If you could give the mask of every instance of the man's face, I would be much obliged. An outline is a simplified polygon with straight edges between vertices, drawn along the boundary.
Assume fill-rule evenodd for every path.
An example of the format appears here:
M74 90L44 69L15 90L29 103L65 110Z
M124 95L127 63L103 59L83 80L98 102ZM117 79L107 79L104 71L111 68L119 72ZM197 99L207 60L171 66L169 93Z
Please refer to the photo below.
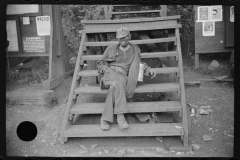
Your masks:
M122 38L119 38L118 40L120 45L123 47L127 46L129 44L130 36L129 35Z

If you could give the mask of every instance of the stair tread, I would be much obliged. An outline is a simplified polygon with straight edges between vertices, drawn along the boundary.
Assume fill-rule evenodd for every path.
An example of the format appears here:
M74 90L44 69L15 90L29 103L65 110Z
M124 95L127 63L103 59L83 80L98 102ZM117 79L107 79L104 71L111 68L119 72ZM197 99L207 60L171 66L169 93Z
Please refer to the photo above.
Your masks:
M128 129L122 130L119 129L117 124L109 124L111 125L111 129L106 131L102 131L100 128L100 124L82 125L72 125L67 128L64 133L65 138L66 137L116 137L137 136L179 136L184 134L182 126L183 127L181 123L157 123L153 124L130 124Z
M178 56L177 53L177 51L169 51L165 52L153 52L145 53L141 53L141 58L150 58L163 57ZM102 55L83 55L81 58L81 60L100 60L102 57Z
M157 13L161 12L161 10L148 10L144 11L132 11L128 12L130 11L118 12L111 12L111 14L132 14L145 13L152 13L156 12Z
M141 44L156 43L169 42L176 41L176 37L170 37L168 38L158 38L150 39L138 40L134 40L130 41L131 43L136 44ZM120 43L117 41L106 41L102 42L86 42L85 41L84 46L108 46L110 45Z
M168 67L164 68L153 68L151 69L155 70L157 74L164 74L175 73L179 72L179 68L177 67ZM97 76L99 75L97 70L84 70L80 71L77 75L82 77L83 76Z
M128 113L134 113L153 112L162 112L177 111L181 111L182 109L182 107L180 101L156 101L154 102L129 102L127 103L128 107ZM101 114L103 111L105 104L106 103L75 103L70 110L70 113L73 114Z
M140 27L133 27L129 28L129 31L135 31L150 30L159 30L164 29L179 28L181 27L181 24L176 24L172 25L166 25L156 26ZM79 33L100 33L109 32L107 33L115 32L118 30L116 29L89 29L91 30L87 29L89 30L80 30ZM132 16L131 18L133 18Z
M135 89L135 93L139 93L156 92L162 92L179 91L180 89L180 85L177 83L159 83L157 84L144 84L136 87L138 88ZM74 91L74 93L78 94L83 93L92 93L101 94L105 94L109 91L107 90L101 90L99 86L98 85L96 86L81 86L77 87Z

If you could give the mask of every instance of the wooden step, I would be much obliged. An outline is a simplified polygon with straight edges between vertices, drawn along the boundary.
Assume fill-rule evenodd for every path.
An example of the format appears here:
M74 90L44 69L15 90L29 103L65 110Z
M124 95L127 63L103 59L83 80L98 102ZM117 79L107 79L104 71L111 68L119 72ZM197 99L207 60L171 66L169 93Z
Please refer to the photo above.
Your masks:
M162 11L160 10L148 10L146 11L132 11L128 12L130 11L118 12L111 12L112 15L121 14L136 14L149 13L159 13Z
M154 112L166 112L181 111L182 109L180 101L161 101L159 102L130 102L126 105L128 105L128 113L135 113ZM70 109L70 113L73 114L101 114L103 111L105 104L106 103L77 103L73 105L74 106Z
M157 123L153 124L130 124L128 129L124 129L124 130L119 129L117 124L111 124L111 129L106 131L102 131L100 128L100 124L94 125L96 124L86 125L72 125L67 128L64 133L64 137L119 137L140 136L180 136L184 134L182 126L183 127L181 123Z
M178 83L160 83L158 84L146 84L137 86L136 90L135 88L135 93L139 93L154 92L164 92L179 91L180 89L180 87ZM90 93L103 94L107 94L108 90L102 90L101 91L100 86L96 85L97 86L78 86L74 91L75 94Z
M136 44L141 44L156 43L169 42L176 41L176 37L170 37L168 38L156 38L152 39L138 40L134 40L130 41L131 43ZM89 46L111 46L109 45L120 43L117 41L105 41L103 42L86 42L84 43L84 47Z
M176 24L172 25L163 25L157 26L141 27L134 27L128 28L130 32L132 31L136 31L151 30L157 30L166 29L181 28L181 24ZM110 33L115 32L118 30L116 29L99 29L95 28L97 29L85 30L80 30L79 33Z
M153 52L145 53L141 53L141 58L150 58L163 57L167 57L178 56L177 51L169 51L165 52ZM81 58L81 60L100 60L102 56L103 55L83 55Z
M124 19L108 20L81 20L81 24L96 24L100 23L101 24L105 23L106 24L110 23L114 24L119 23L130 23L145 22L161 21L175 20L180 19L180 15L174 15L176 16L172 16L158 17L150 18L134 19Z
M165 68L151 68L156 71L157 74L164 74L177 73L179 72L179 68L177 67L169 67ZM96 70L84 70L80 71L77 75L80 77L87 76L98 76L98 71Z

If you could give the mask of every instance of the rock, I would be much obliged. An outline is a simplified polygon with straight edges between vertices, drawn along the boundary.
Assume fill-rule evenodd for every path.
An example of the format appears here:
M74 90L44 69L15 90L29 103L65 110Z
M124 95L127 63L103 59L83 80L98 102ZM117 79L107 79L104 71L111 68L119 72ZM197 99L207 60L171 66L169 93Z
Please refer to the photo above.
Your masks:
M100 154L102 154L101 150L99 153Z
M210 150L211 152L215 152L214 151L211 147Z
M141 122L146 122L147 120L151 120L151 118L149 114L135 114L135 115L139 120Z
M158 142L162 143L163 142L163 138L161 137L157 137L155 138Z
M121 156L125 155L126 151L126 149L121 149L117 151L117 154L120 154Z
M52 142L49 144L52 146L56 145Z
M41 140L42 143L45 143L46 141L46 139Z
M135 149L128 148L127 151L127 152L132 153L136 152L135 151Z
M68 152L66 151L65 149L63 152L64 154Z
M208 135L204 135L203 138L203 139L205 142L210 141L212 141L212 139L213 141L212 136Z
M199 108L197 111L198 114L203 115L207 115L211 113L213 111L211 109L207 109Z
M189 152L190 154L194 154L191 149Z
M181 155L181 152L177 152L176 155Z
M197 151L198 150L200 149L200 146L197 144L192 144L193 149Z
M86 146L84 145L80 145L80 148L85 149L86 149Z
M219 63L215 60L214 59L208 67L209 70L213 71L219 67Z
M95 148L100 145L97 144L93 144L92 143L91 148Z
M107 155L110 151L111 150L104 150L104 151Z

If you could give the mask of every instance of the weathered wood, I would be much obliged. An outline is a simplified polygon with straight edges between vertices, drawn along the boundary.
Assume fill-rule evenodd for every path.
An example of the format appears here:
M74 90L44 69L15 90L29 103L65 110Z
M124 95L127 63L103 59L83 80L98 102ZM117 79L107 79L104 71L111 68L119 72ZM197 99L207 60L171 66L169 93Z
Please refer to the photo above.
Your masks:
M152 43L149 43L147 44L150 49L154 52L159 52L160 50L160 49L156 44ZM142 33L138 33L139 37L143 40L146 39L150 39L146 34Z
M194 58L195 56L195 69L199 68L199 54L197 53L196 52Z
M180 79L179 77L179 83L181 88L180 90L181 94L180 94L182 109L182 119L184 134L183 144L184 146L188 146L188 123L187 118L186 101L185 91L184 80L183 66L181 49L180 37L179 30L180 29L176 28L176 32L174 33L176 33L177 41L177 48L179 60L178 63Z
M167 16L167 6L165 5L160 5L161 7L160 16L162 17Z
M148 58L163 57L169 57L178 56L176 51L171 51L167 52L155 52L145 53L141 53L141 58ZM81 58L81 60L100 60L102 56L100 55L83 55Z
M6 98L9 99L14 100L15 102L15 104L26 105L42 105L47 107L51 106L56 105L56 97L54 91L50 90L34 90L18 89L20 90L11 91L7 91L6 94Z
M85 24L85 28L83 29L87 30L102 29L117 29L124 26L124 27L129 28L136 27L134 28L141 27L157 26L161 27L159 26L166 25L177 25L177 21L175 20L170 20L168 21L161 21L145 22L129 23L115 23L117 24L108 23L110 24L106 23L107 24L103 23L104 24L99 23L93 24L95 23L91 24ZM136 20L134 19L127 19L130 20Z
M137 19L133 19L129 20L130 19L124 20L126 19L116 20L82 20L81 22L82 24L101 23L99 24L106 23L114 23L112 24L120 23L124 23L139 22L147 22L160 21L175 20L180 19L180 15L175 15L177 16L168 16L164 17L150 18Z
M202 30L195 30L195 38L196 38L195 42L198 43L196 42L211 41L218 41L219 43L219 45L223 45L224 47L224 43L220 43L220 41L224 41L223 42L225 41L224 35L225 31L224 28L219 29L215 30L215 36L203 36Z
M135 113L154 112L164 112L179 111L182 109L180 101L162 101L160 102L135 102L127 103L128 111L128 113ZM105 103L77 103L79 104L74 104L70 111L71 114L100 114L102 113L105 106Z
M216 53L227 52L231 52L232 50L232 48L225 48L223 44L220 45L221 41L211 41L207 42L203 41L202 42L198 41L199 42L195 43L195 53ZM224 43L224 42L225 41L221 42Z
M128 28L130 32L131 31L139 31L148 30L146 31L151 30L158 30L165 29L180 28L182 27L181 24L172 24L168 25L155 26L139 27L134 27ZM96 29L86 30L80 30L79 33L109 33L114 32L114 34L117 30L117 28L111 29L113 28L107 29L102 29L94 28Z
M63 119L63 124L61 130L61 136L60 134L61 143L67 142L64 140L67 140L67 137L64 136L64 133L66 129L71 123L72 122L68 120L68 117L69 111L72 106L72 105L76 103L76 100L73 99L73 92L77 86L78 86L80 82L77 79L77 73L83 68L79 65L80 63L80 58L84 53L83 49L83 45L86 40L86 34L83 34L81 40L79 49L76 64L77 64L75 68L73 78L69 95L66 110L65 108L65 113Z
M111 129L107 131L102 131L100 128L100 124L96 125L75 125L69 126L69 128L64 132L64 136L69 137L119 137L140 136L178 136L183 135L182 123L156 123L154 124L131 124L129 128L125 130L121 130L119 129L117 124L111 124ZM174 126L179 126L180 128L178 129Z
M142 44L157 43L168 42L175 41L176 39L176 37L172 37L168 38L158 38L154 39L142 40L134 40L130 41L131 43L136 44ZM85 41L84 46L108 46L113 44L117 44L119 42L115 41L107 41L105 42L86 42Z
M169 67L165 68L151 68L155 71L156 71L157 74L166 74L175 73L179 72L179 68L177 67ZM83 70L79 72L78 75L79 77L86 76L98 76L99 74L97 70Z
M111 12L112 15L121 14L136 14L149 13L158 13L162 11L160 10L148 10L146 11L135 11L121 12Z
M42 53L44 54L38 53L29 53L25 54L25 53L20 55L19 53L9 53L9 57L48 57L49 55L50 54Z
M159 83L157 84L146 84L138 86L137 87L135 90L135 93L139 93L154 92L164 92L179 91L180 89L180 87L178 83ZM79 86L81 87L77 87L74 91L74 93L78 94L87 93L106 94L107 94L108 90L101 90L99 86Z

